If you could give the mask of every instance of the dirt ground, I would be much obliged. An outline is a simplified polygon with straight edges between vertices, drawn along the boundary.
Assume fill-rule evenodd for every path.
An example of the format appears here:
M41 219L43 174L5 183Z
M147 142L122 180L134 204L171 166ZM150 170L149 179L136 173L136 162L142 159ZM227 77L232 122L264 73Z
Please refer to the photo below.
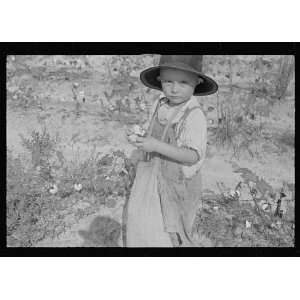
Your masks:
M30 167L31 161L30 153L26 152L21 142L20 134L28 137L33 130L41 130L45 125L52 136L58 133L61 139L59 149L68 161L84 160L96 152L103 156L116 150L120 150L130 157L134 147L127 142L125 134L128 124L117 120L113 120L103 114L103 107L100 100L107 86L99 72L93 71L83 76L68 80L61 80L58 73L53 74L53 78L47 77L43 78L43 73L24 72L10 77L7 83L8 97L6 117L7 121L7 148L12 151L13 155L22 157L24 165ZM278 142L278 148L268 141L256 145L256 154L253 158L244 149L238 157L233 157L231 149L216 146L212 141L208 147L207 157L202 170L203 178L204 195L221 194L217 184L221 182L227 187L233 189L238 183L243 181L241 174L236 172L237 167L249 170L262 179L276 191L280 189L284 182L295 185L294 146ZM99 215L107 215L121 223L124 199L120 199L114 207L100 206L99 210L85 217L54 239L49 237L37 242L33 247L77 247L82 246L82 238L78 235L78 231L87 229L94 218ZM281 133L294 132L294 98L288 101L273 106L271 116L265 119L265 126L268 130L271 139L280 139ZM32 106L25 109L14 105L14 97L21 86L31 86L41 102L39 107ZM80 108L74 98L71 87L74 82L79 85L79 89L84 91L84 101L80 101ZM206 107L216 104L216 97L204 97L198 100ZM147 114L143 112L143 116L146 120ZM121 243L122 235L119 242Z

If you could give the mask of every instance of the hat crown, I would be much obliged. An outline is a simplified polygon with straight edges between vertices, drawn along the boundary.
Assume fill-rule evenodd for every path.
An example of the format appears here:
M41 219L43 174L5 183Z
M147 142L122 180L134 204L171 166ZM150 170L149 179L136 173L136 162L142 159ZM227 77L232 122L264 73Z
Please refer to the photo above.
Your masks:
M164 66L167 67L179 68L183 68L187 70L194 71L202 73L203 59L203 55L162 55L160 59L159 65L162 67Z

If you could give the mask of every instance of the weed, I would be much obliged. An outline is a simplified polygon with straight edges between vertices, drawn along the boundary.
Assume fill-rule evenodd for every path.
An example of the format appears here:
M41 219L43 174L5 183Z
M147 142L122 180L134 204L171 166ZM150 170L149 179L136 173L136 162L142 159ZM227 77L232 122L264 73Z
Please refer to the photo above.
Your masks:
M294 148L295 144L295 135L294 131L286 130L288 131L286 131L279 135L277 139L279 143L283 144L289 147Z
M193 227L197 234L207 240L206 244L210 244L210 246L221 247L294 247L294 237L293 220L292 222L285 218L281 219L270 213L265 212L258 207L255 190L251 189L254 203L254 207L242 201L225 201L223 197L211 191L203 195L203 208L199 210ZM217 210L213 209L217 206Z
M229 93L224 93L222 101L219 101L219 97L218 95L217 108L218 122L217 127L210 129L212 132L212 137L217 146L229 149L232 151L232 157L239 159L241 154L242 153L246 153L252 158L258 158L260 155L258 149L258 145L264 140L264 124L262 120L263 117L269 117L271 106L267 100L258 98L253 94L244 95L240 96L236 96L231 92Z
M155 57L151 57L150 61L144 62L144 58L150 58L147 56L137 59L133 56L123 55L117 55L115 56L107 57L106 61L107 77L107 87L104 93L106 99L107 107L105 107L110 118L121 123L130 124L142 122L149 111L149 105L147 103L146 95L138 78L137 74L139 74L140 70L152 63ZM136 119L136 113L141 113L143 116Z
M12 93L8 93L8 97L10 105L14 108L20 109L25 111L29 109L36 108L40 108L41 106L41 100L39 96L34 89L30 86L21 86Z
M59 141L59 137L58 132L55 138L51 137L45 126L40 134L40 131L32 130L30 138L25 138L21 133L20 135L23 147L31 154L31 159L33 168L40 166L41 176L47 179L51 180L51 168L50 159L54 153L56 149L57 145Z
M11 151L8 151L7 158L7 238L9 246L20 247L28 247L33 246L39 241L47 237L56 238L75 222L88 215L99 210L100 205L111 207L115 206L119 198L128 199L135 175L135 166L125 155L122 151L117 151L99 158L99 153L92 153L90 157L82 162L73 163L66 162L61 152L55 152L62 162L60 178L41 176L40 172L45 173L42 169L25 169L21 159L13 157ZM26 144L29 150L42 144L39 150L49 143L31 142L41 140L35 134L33 139L27 139ZM58 192L53 195L49 193L49 182L57 182ZM82 208L82 198L89 199L95 199L87 206ZM74 189L74 185L79 183L83 186L80 193ZM49 161L49 169L54 169ZM46 154L54 153L48 149ZM76 210L76 206L81 207Z
M295 65L294 58L293 56L284 55L286 56L282 56L279 70L277 80L275 87L275 89L276 95L279 100L283 99L285 95L290 82L290 81L295 69Z

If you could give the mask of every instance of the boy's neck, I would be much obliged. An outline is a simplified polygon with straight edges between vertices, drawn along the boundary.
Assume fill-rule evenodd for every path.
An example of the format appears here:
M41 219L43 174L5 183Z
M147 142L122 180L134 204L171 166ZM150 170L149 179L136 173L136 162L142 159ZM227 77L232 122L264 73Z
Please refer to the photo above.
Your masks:
M165 102L168 106L173 107L183 106L185 104L189 101L191 100L189 99L186 101L178 104L174 103L171 103L169 99L168 98L166 102Z

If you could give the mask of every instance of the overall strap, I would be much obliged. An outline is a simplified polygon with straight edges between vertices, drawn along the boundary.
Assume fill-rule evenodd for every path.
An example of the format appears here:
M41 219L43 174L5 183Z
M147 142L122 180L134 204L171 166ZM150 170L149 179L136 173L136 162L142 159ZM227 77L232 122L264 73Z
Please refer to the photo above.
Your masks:
M169 130L170 127L172 122L175 118L179 112L185 104L184 102L183 104L179 105L172 114L165 128L164 129L163 134L160 140L163 141L164 141L168 130ZM158 111L159 105L160 107L161 100L166 99L164 98L159 101L154 114L152 118L150 127L149 128L149 133L147 134L151 135L153 128L154 124L154 120ZM159 165L160 159L161 158L158 157L154 158L155 168L155 169L159 168L160 164Z
M171 116L165 128L162 136L161 141L164 141L168 130L170 127L172 122L175 118L181 109L184 105L186 103L182 103L184 104L178 106Z
M186 104L184 103L180 105L179 105L175 111L173 113L168 121L168 122L163 132L163 134L161 138L161 141L164 141L165 138L168 130L170 127L172 122L175 118L179 112L181 108ZM152 117L148 131L148 132L149 137L152 133L156 116L158 112L158 110L160 106L162 101L168 98L165 97L161 99L158 102L157 106L156 106L154 114L153 113Z
M151 136L153 129L154 125L154 121L157 113L162 101L168 98L165 97L160 99L159 100L156 107L151 119L150 124L147 135Z
M190 114L192 112L195 110L200 109L202 113L202 110L200 106L196 106L191 108L186 109L186 110L183 115L180 119L179 122L183 122L186 121L187 118Z

